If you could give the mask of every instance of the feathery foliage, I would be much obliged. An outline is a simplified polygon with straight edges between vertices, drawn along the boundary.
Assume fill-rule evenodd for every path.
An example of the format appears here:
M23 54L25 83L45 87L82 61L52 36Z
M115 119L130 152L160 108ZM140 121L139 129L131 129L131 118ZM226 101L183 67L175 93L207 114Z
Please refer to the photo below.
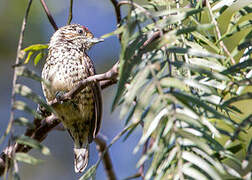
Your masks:
M145 179L228 179L233 178L242 179L244 175L235 170L231 163L225 163L231 160L241 168L243 162L234 154L249 146L250 139L245 142L241 140L241 131L246 132L251 124L251 114L247 117L242 116L243 110L236 105L241 101L252 99L252 95L248 88L251 84L252 67L251 54L251 4L247 1L228 1L229 5L223 1L215 1L210 3L206 1L183 1L183 3L171 1L157 1L153 0L141 5L130 2L125 3L128 7L128 14L123 20L120 28L122 33L119 78L117 90L112 109L121 104L121 117L126 119L126 123L141 125L143 129L142 136L134 150L135 153L146 143L151 142L146 153L142 155L137 164L137 168L150 159L151 163L146 172ZM159 35L153 42L144 47L147 39L152 37L155 33ZM134 129L128 132L132 133Z

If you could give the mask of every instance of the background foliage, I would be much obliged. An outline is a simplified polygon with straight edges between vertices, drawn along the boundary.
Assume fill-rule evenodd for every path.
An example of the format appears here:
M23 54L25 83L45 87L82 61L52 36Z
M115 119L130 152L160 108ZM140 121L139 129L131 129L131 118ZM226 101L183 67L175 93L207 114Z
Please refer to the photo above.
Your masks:
M252 147L251 134L251 97L252 64L251 57L251 3L245 0L231 1L185 1L151 0L149 1L120 1L119 6L124 8L124 14L117 29L111 33L105 34L104 39L117 34L121 39L121 48L119 60L119 79L112 105L112 110L120 108L120 117L124 119L126 128L116 137L120 138L126 132L125 140L141 126L142 134L137 144L134 148L134 153L139 152L140 148L145 147L141 156L135 166L141 169L145 163L144 179L251 179L251 151ZM32 100L36 103L46 106L42 99L28 87L20 84L15 89L17 93ZM49 154L49 149L35 141L24 136L18 136L17 141L38 149L44 154ZM33 164L39 163L38 159L25 153L16 153L15 160ZM28 112L37 118L41 117L23 101L16 101L14 105L15 109ZM30 46L31 52L36 52L37 56L30 56L36 65L45 51L43 46ZM98 160L80 179L85 179L91 176L95 177L95 173L100 161ZM30 70L22 68L19 75L39 80L39 76L32 75ZM28 119L20 117L15 120L18 125L32 126ZM31 49L35 47L40 49Z

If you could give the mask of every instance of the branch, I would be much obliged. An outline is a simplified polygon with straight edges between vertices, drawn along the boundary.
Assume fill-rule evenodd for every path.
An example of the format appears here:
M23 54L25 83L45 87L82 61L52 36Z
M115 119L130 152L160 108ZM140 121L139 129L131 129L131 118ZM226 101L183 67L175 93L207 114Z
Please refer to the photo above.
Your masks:
M138 172L141 176L143 180L144 180L144 164L146 163L143 163L140 167ZM149 138L145 143L143 147L142 156L145 155L148 149L148 146Z
M115 12L117 20L117 26L119 27L121 20L121 16L120 7L118 6L118 2L115 0L110 0L113 5Z
M113 168L112 162L108 151L106 152L105 153L103 157L102 155L103 153L107 147L106 142L102 137L103 136L98 135L94 140L97 145L96 147L99 152L99 156L103 159L102 160L104 167L106 173L109 180L116 180L116 176L114 171Z
M70 4L69 13L68 20L67 24L69 25L71 23L72 19L72 14L73 4L73 0L70 0Z
M110 0L114 8L115 14L116 14L117 28L119 28L121 24L120 25L121 21L121 15L120 6L119 8L117 0ZM119 41L121 41L122 34L119 34L118 37Z
M58 27L55 22L46 4L44 0L40 0L41 3L44 9L49 20L55 31L58 30Z
M219 29L218 24L214 17L213 12L212 12L210 4L208 0L205 0L206 5L209 10L209 13L211 17L212 21L213 25L214 24L217 35L218 40L222 39L221 38L221 34ZM237 63L235 61L234 59L230 53L222 40L220 41L219 42L219 43L222 48L226 54L230 57L231 61L231 62L233 65Z
M40 142L42 142L46 137L49 132L60 123L60 122L56 116L54 115L50 115L43 120L39 126L33 129L29 129L29 128L26 130L25 135L30 137ZM8 167L10 166L6 167L6 165L7 163L8 165L12 158L12 154L14 154L14 152L27 152L32 149L31 147L21 144L16 143L14 144L9 146L4 149L0 156L0 176L2 176L5 170L5 168L10 168Z

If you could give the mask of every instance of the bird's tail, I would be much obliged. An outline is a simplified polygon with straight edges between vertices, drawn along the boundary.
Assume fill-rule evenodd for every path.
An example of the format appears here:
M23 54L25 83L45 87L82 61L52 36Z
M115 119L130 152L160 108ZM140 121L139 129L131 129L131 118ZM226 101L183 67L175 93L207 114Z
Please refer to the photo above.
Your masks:
M88 144L86 147L82 148L76 148L75 146L74 150L75 158L74 162L75 170L76 173L80 173L84 171L88 164L89 155L89 151Z

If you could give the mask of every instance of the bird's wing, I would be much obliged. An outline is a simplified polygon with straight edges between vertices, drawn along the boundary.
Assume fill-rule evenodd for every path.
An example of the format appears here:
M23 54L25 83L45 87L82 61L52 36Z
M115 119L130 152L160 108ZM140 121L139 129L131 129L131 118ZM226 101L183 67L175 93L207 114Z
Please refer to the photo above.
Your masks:
M93 132L93 138L95 138L99 131L101 126L102 116L102 101L101 88L99 82L96 82L93 87L92 87L95 99L95 124Z
M94 97L95 112L91 121L91 127L89 133L89 143L93 142L92 141L97 135L100 129L102 120L102 99L101 88L99 82L93 82L91 88L92 86L92 90ZM88 71L88 76L96 75L93 63L90 58L86 54L86 58L84 61Z

